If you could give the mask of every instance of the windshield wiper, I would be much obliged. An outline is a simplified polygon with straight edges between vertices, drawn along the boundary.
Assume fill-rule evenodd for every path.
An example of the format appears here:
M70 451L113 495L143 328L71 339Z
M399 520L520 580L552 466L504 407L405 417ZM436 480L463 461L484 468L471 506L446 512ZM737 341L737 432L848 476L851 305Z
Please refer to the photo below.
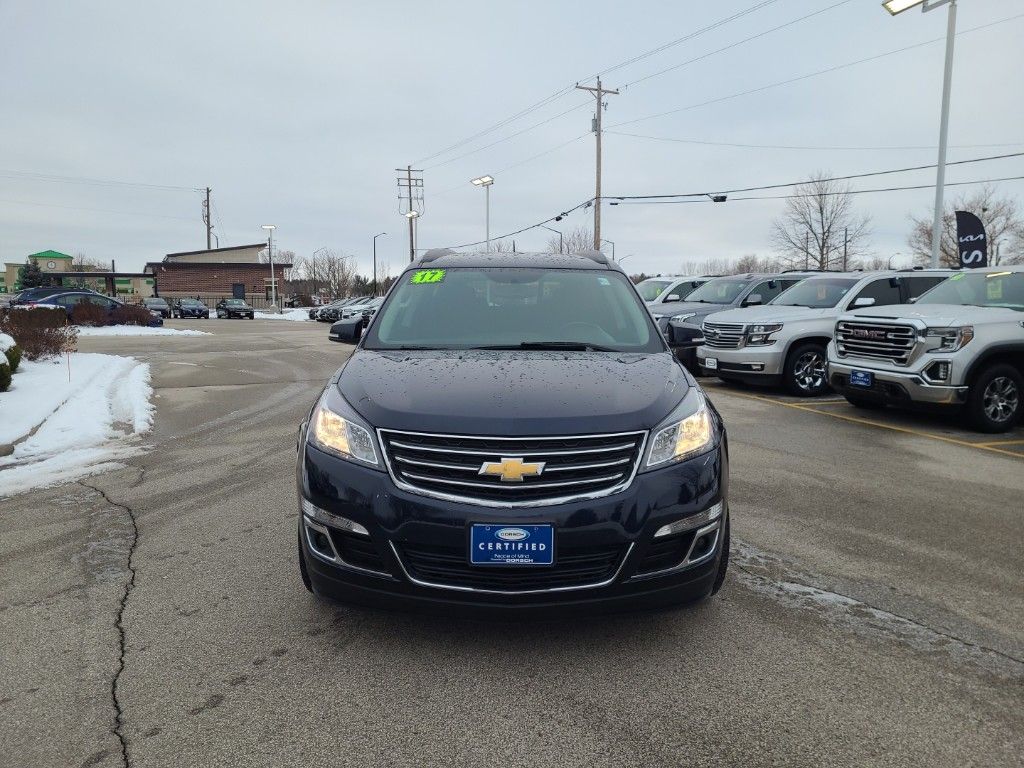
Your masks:
M545 350L597 352L618 352L619 350L609 347L584 342L564 341L523 341L518 344L502 345L492 345L471 347L471 349L478 350Z

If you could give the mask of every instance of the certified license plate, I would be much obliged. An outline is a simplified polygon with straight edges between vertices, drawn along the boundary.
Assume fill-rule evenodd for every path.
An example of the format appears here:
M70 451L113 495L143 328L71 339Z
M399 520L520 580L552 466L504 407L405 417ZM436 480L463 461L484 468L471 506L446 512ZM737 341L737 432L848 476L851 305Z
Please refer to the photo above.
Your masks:
M517 525L473 524L470 533L470 564L475 565L505 566L526 565L552 565L554 561L554 531L552 525Z
M851 387L871 388L873 385L873 372L858 370L855 369L850 371L850 377L849 382Z
M715 370L718 368L718 362L716 358L705 358L703 365L706 369Z

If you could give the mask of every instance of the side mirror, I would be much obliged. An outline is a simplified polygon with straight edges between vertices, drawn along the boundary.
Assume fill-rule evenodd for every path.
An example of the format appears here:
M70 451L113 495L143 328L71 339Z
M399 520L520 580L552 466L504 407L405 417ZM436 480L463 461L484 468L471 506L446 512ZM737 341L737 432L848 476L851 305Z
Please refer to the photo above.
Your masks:
M667 296L662 302L675 302L680 301L680 297L677 293L672 293Z
M919 297L917 296L913 296L908 299L908 303L912 303L910 304L916 303Z
M873 306L876 302L875 298L867 297L861 297L854 300L852 308L856 308Z
M744 306L755 306L763 304L763 299L761 294L756 293L750 295L743 303Z

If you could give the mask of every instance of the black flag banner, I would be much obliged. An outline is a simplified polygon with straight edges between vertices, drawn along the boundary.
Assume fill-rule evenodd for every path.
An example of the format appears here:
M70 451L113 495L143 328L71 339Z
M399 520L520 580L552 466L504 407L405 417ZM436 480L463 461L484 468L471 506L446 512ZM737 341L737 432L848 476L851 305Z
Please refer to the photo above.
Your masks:
M955 211L959 260L961 268L987 267L987 241L984 227L981 221L975 214L964 211Z

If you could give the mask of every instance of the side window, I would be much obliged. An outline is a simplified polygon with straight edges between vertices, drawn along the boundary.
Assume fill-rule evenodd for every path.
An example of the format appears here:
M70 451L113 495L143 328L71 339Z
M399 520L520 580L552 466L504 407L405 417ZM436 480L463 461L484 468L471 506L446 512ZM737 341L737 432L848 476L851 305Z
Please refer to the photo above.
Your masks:
M90 297L85 297L88 302L100 306L109 310L114 308L116 305L114 301L106 297L100 296L88 296Z
M789 285L784 285L784 281L780 279L773 279L759 283L748 293L748 297L756 295L760 295L762 304L766 304L782 292ZM746 298L743 303L746 304Z
M904 279L908 286L908 298L917 298L928 290L944 280L945 276L938 276L931 275L927 276L911 276Z
M895 281L891 278L883 278L878 280L873 281L866 286L853 298L848 306L852 308L857 299L864 298L871 298L875 300L873 306L877 306L897 304L901 303L900 289L898 282L894 285Z
M70 295L68 296L63 296L55 299L55 303L66 308L71 308L82 302L85 297L81 295Z

